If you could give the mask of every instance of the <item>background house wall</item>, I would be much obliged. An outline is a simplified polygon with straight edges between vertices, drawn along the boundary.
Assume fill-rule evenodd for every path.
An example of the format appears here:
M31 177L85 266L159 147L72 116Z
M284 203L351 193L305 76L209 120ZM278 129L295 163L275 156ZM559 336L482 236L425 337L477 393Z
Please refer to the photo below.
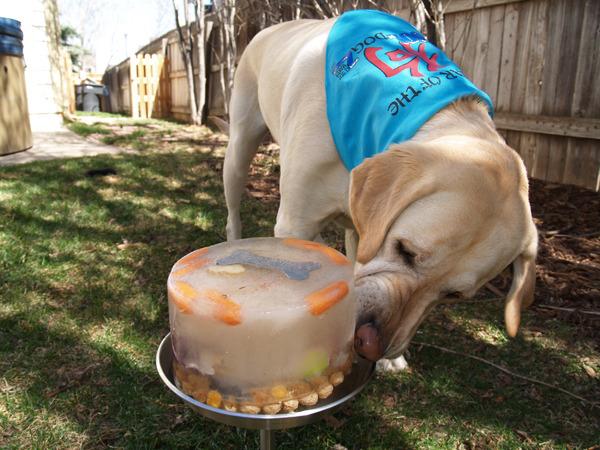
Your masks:
M17 0L3 2L0 6L0 16L19 20L24 34L23 42L24 48L25 74L31 125L33 131L50 131L62 127L62 113L68 109L68 86L66 76L70 70L68 66L67 57L60 45L60 27L58 17L59 13L56 0Z

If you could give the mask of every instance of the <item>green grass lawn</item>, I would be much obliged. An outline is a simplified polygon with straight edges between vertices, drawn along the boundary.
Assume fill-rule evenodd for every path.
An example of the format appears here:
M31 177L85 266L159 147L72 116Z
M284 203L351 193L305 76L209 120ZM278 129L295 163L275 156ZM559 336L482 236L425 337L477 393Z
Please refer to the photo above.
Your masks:
M128 125L138 137L118 140L118 126L96 125L104 131L87 133L116 139L113 143L140 149L136 154L50 161L0 169L0 448L258 448L258 433L214 424L189 410L162 386L154 366L155 349L168 330L166 279L172 264L189 250L223 241L226 216L221 182L222 152L218 138L208 146L211 135L207 130L169 123ZM331 448L336 444L350 448L461 448L587 448L600 443L600 411L555 390L516 379L478 361L413 344L409 358L410 370L396 375L377 375L363 393L332 418L307 427L277 432L277 447L285 449ZM516 372L560 386L590 400L600 401L599 379L588 372L600 373L598 344L583 336L575 326L526 311L522 336L514 340L507 339L503 329L501 301L493 300L436 309L414 339L479 356ZM277 207L276 198L254 196L243 203L244 236L270 236ZM261 154L250 183L277 176L278 168L268 154ZM86 177L87 170L112 167L118 174L101 177Z

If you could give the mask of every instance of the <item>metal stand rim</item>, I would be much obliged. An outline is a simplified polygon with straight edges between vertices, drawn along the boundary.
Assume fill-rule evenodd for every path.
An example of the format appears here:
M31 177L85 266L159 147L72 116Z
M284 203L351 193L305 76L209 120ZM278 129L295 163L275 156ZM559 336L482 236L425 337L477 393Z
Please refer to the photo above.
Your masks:
M294 413L275 415L254 415L230 412L208 406L187 395L175 386L172 371L172 365L174 356L171 341L171 335L169 332L164 338L158 348L156 356L156 367L159 375L164 384L179 398L203 416L219 423L249 429L260 429L260 450L275 450L275 430L292 428L315 422L326 414L331 414L361 391L374 373L375 365L365 360L359 361L354 367L351 373L333 396L316 407L299 411Z

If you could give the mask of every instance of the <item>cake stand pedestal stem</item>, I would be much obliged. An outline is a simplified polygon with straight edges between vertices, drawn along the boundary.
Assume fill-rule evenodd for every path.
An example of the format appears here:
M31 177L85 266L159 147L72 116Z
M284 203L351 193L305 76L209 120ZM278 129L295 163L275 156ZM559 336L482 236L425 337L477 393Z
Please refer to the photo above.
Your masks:
M275 445L274 432L273 430L261 429L260 432L260 450L275 450Z

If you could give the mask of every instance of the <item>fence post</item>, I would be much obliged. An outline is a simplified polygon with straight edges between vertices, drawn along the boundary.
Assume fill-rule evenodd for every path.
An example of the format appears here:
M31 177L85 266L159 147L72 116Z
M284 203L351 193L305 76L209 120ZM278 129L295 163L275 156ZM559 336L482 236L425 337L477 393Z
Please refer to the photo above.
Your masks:
M140 98L139 91L138 68L138 59L136 55L132 55L130 58L130 87L131 109L131 116L134 118L140 118L139 102Z

